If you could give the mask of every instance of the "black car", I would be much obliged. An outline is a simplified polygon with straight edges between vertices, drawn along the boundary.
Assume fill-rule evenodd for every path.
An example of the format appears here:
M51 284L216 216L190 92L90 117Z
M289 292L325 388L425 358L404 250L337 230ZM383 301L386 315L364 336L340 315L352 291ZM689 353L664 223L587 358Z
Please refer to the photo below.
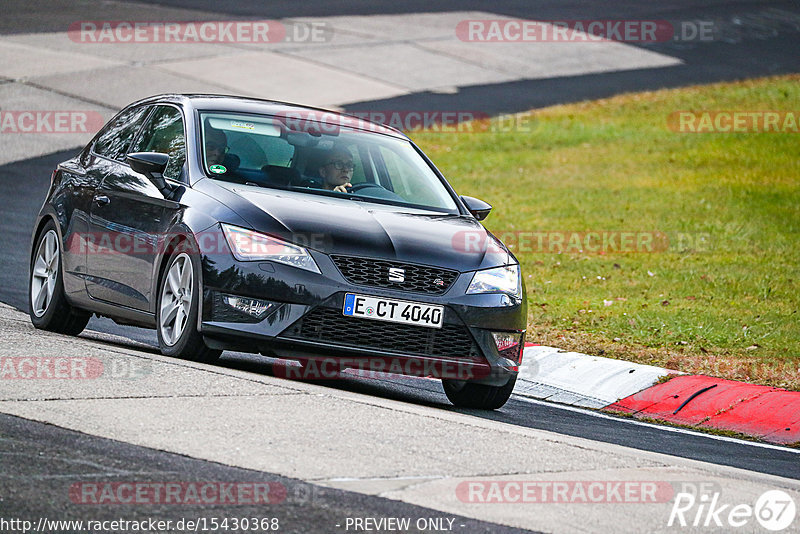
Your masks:
M349 369L441 378L448 398L456 405L493 409L504 405L513 390L523 350L526 321L526 298L518 261L503 244L480 225L492 207L476 198L458 196L432 162L400 131L344 114L277 102L209 95L158 95L132 104L115 116L76 157L59 164L33 230L30 271L30 317L35 327L77 336L94 313L122 324L156 328L161 351L166 355L213 363L223 350L247 351L300 362L300 369L327 372Z

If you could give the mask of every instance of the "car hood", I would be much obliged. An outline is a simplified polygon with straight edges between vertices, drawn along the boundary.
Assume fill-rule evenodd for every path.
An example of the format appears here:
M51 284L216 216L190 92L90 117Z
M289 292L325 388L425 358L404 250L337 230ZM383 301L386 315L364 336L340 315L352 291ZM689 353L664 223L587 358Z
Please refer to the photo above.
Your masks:
M236 211L257 230L327 254L342 254L396 260L455 269L462 272L516 263L510 252L473 217L445 214L424 210L372 203L299 192L217 182L219 189L236 196L223 201Z

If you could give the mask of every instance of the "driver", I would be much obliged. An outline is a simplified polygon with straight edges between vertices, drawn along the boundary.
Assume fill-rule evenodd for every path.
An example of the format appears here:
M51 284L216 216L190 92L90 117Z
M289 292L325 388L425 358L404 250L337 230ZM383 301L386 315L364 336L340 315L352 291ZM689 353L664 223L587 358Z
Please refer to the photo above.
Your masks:
M340 192L347 192L346 188L353 187L351 183L354 168L353 157L351 153L343 147L334 147L325 157L322 164L319 169L319 174L323 181L323 187L328 190Z

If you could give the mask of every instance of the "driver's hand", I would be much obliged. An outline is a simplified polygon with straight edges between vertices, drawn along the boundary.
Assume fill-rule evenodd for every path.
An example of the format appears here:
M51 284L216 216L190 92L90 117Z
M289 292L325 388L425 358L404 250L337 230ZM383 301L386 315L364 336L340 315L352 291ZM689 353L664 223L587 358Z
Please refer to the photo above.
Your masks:
M352 184L348 182L348 183L334 187L333 191L342 192L348 193L346 192L348 192L346 188L351 188Z

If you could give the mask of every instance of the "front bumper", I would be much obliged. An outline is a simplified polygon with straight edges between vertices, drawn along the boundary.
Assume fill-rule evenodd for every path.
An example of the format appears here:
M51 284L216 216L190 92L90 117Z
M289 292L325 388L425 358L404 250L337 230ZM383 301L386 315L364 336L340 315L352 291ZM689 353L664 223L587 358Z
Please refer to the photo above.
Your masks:
M213 257L213 261L203 261L203 302L200 328L208 345L213 348L253 352L286 359L305 361L334 358L341 366L410 375L471 380L488 385L504 385L518 373L519 356L499 353L491 331L524 331L526 323L525 294L518 300L499 294L465 295L473 273L461 273L446 292L439 296L352 284L347 281L328 256L311 251L322 275L272 262L240 262L232 258ZM443 327L439 329L343 316L342 310L345 293L354 293L444 306ZM221 298L223 294L265 299L276 303L265 318L258 320L225 307Z

